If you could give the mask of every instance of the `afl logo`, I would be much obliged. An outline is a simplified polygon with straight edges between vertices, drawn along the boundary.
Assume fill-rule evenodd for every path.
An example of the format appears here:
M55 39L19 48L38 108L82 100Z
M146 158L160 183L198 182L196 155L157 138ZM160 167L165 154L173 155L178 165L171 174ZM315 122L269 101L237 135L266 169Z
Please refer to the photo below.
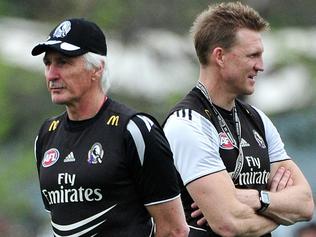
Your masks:
M42 161L42 166L46 168L51 166L56 163L59 158L59 151L57 149L53 148L45 152L44 157Z
M219 134L220 143L220 147L221 149L230 150L234 148L234 147L230 140L227 136L226 133L222 132L220 133Z

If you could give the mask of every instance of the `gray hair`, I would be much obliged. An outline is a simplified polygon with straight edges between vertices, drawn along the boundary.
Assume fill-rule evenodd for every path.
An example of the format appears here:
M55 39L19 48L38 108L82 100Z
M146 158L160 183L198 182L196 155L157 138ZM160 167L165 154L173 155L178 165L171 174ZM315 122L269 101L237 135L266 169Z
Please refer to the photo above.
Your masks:
M86 62L86 66L88 70L89 70L93 68L97 68L102 64L104 65L103 70L103 71L100 82L102 89L105 95L110 87L109 72L107 58L106 56L101 55L90 52L87 53L83 55L83 56Z

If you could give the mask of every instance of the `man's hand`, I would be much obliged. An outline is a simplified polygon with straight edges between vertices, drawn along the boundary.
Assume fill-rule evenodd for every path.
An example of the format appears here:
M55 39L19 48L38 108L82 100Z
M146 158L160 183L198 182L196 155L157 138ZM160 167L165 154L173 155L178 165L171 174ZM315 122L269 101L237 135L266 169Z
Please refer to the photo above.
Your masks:
M200 218L197 222L197 223L199 226L203 226L204 224L208 225L206 218L204 217L202 212L201 211L198 207L196 203L195 202L191 204L191 208L195 209L194 210L191 214L191 217L195 218L196 217L200 217Z
M285 189L285 188L293 185L293 180L291 177L291 172L283 167L279 167L269 183L269 191L272 192L277 192L282 190Z

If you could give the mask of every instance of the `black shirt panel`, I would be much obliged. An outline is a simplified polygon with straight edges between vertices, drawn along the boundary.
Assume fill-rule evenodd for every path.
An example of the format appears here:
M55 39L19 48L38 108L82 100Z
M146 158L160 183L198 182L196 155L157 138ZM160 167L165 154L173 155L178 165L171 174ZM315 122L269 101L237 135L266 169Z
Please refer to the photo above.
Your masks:
M132 168L132 175L135 181L137 190L142 197L145 205L151 205L166 201L177 197L180 191L179 190L176 173L173 163L172 153L166 138L162 130L157 121L147 115L135 115L131 120L136 124L143 139L144 145L144 153L142 158L137 152L138 146L128 130L128 149L131 158L133 159L130 165ZM169 195L166 195L166 190L168 190Z

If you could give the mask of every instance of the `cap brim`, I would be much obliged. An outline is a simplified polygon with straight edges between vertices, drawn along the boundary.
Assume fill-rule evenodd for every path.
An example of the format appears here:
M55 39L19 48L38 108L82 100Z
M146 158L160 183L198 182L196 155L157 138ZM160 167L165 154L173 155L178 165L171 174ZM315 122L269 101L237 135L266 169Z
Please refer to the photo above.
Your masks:
M79 47L69 43L60 41L53 40L49 41L48 41L40 43L33 48L31 52L32 56L36 56L48 50L54 50L59 52L65 55L70 56L78 56L84 54L88 52L88 50L82 49Z

